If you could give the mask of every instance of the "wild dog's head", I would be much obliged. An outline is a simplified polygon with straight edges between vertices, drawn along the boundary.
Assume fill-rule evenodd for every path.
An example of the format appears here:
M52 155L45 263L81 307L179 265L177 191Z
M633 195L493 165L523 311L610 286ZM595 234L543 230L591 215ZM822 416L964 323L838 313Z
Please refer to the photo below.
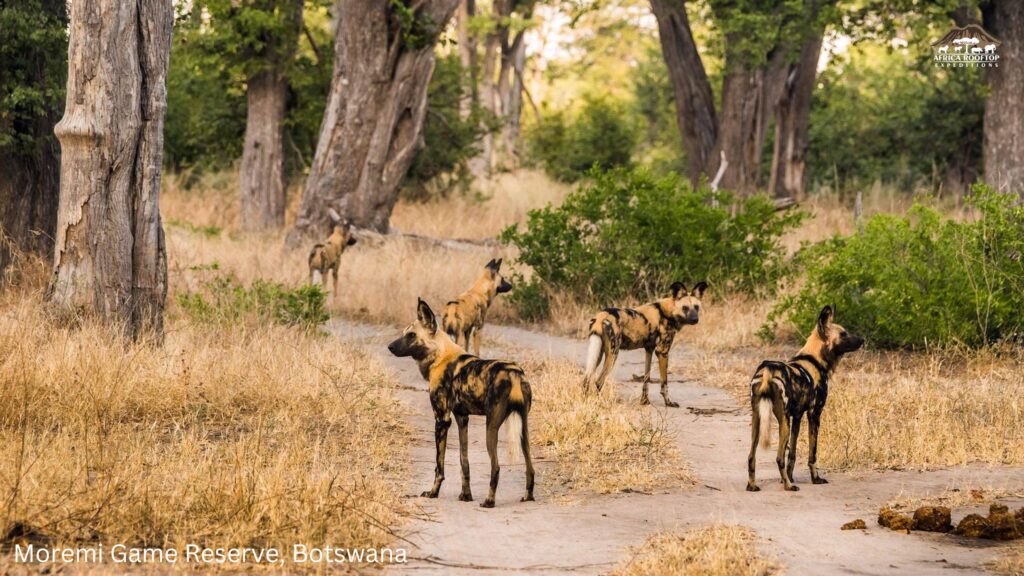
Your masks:
M680 324L687 325L698 324L701 307L701 299L708 285L704 280L696 284L693 288L689 290L680 282L673 283L671 287L672 315L672 320Z
M405 329L403 335L389 344L388 349L393 355L400 357L411 357L418 361L430 358L436 355L448 338L443 332L438 330L437 320L433 312L427 303L419 298L417 308L417 320Z
M820 312L815 329L808 339L804 350L823 359L826 366L833 366L844 354L858 350L864 343L864 338L850 333L840 325L834 322L834 310L832 306L825 306Z
M503 258L491 259L486 265L484 275L492 284L496 294L509 292L514 287L499 273Z
M350 222L346 219L342 219L338 213L331 207L327 212L330 219L333 225L333 229L331 237L333 242L340 246L350 246L356 244L357 241L353 233L353 229Z

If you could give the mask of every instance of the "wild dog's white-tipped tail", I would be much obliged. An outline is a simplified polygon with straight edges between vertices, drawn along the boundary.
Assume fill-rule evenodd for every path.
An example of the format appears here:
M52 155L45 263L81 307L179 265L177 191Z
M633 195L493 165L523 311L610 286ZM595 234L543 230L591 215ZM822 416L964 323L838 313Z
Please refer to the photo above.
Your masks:
M521 415L517 411L512 411L507 418L505 423L507 438L507 450L510 464L518 461L522 453L522 449L521 445L523 433L523 425Z
M311 284L315 286L323 284L322 275L319 270L314 270L311 278L312 280Z
M760 430L759 429L760 445L761 448L766 449L771 447L770 429L771 419L773 417L772 410L772 403L770 399L766 398L761 398L758 406Z
M588 353L585 368L585 375L588 380L595 372L600 361L602 350L602 338L597 334L591 334L589 338Z

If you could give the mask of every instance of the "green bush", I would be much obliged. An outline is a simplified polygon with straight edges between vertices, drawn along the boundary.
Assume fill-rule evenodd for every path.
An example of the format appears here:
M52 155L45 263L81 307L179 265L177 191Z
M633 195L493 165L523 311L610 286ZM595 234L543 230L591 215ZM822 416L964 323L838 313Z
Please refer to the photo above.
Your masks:
M637 132L631 120L631 116L623 105L604 98L587 97L579 113L572 117L561 111L547 115L527 133L528 158L534 163L542 166L549 176L559 181L572 182L577 180L593 167L605 169L629 165L637 140Z
M626 297L649 298L662 295L673 281L695 282L706 278L717 291L739 291L753 294L771 292L788 269L779 237L802 221L803 213L792 210L777 213L772 202L761 195L737 200L730 193L691 189L688 183L674 174L657 179L645 170L618 169L606 172L594 170L587 175L592 181L567 197L563 205L530 211L525 231L510 227L503 232L501 240L519 247L518 264L532 267L533 275L528 284L520 278L512 297L525 318L543 318L547 313L547 297L553 291L566 292L583 301L608 306Z
M231 274L217 276L204 282L200 291L178 294L178 303L187 316L195 322L215 324L235 324L246 321L264 322L268 321L313 329L330 318L325 310L326 295L320 287L306 285L296 288L288 288L281 284L260 279L245 287Z
M831 240L809 247L799 257L807 271L807 283L797 295L782 300L771 314L762 334L770 338L778 321L805 331L823 304L836 303L838 320L848 329L866 336L876 348L912 348L958 344L976 347L1002 340L1019 338L1024 320L1024 210L1013 195L998 194L983 186L976 186L970 201L978 217L960 223L946 218L933 208L918 204L905 216L877 215L870 219L860 234Z

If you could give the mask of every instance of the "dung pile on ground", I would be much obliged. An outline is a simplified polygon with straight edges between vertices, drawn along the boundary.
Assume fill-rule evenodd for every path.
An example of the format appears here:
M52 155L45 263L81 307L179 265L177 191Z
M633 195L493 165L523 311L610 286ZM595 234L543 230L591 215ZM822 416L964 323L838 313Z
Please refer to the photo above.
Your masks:
M857 519L842 525L841 530L867 529L866 523L861 519Z
M970 514L964 517L954 529L951 520L951 512L949 508L941 506L923 506L914 511L913 518L899 513L888 507L880 509L878 520L879 525L895 531L911 532L910 530L946 533L951 532L959 536L997 540L1014 540L1024 538L1024 507L1012 514L1006 505L992 504L987 517L979 514Z
M900 531L909 532L912 526L913 522L911 518L898 513L890 508L886 507L881 509L879 513L878 522L881 526L888 528L895 531Z
M911 530L943 533L951 531L953 528L951 521L951 510L943 506L922 506L914 512Z
M954 533L961 536L997 540L1012 540L1024 538L1024 508L1019 509L1015 514L1011 514L1007 506L998 504L991 504L988 517L977 514L970 514L961 520Z

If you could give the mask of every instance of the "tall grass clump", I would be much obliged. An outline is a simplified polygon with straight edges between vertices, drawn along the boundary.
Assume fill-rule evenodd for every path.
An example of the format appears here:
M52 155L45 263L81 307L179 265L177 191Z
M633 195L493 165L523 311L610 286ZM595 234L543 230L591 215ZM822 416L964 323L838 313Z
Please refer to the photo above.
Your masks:
M774 561L761 556L757 549L757 536L751 529L742 526L717 524L678 533L664 532L655 534L648 538L643 545L637 548L629 561L616 568L611 574L615 576L764 576L783 572L782 567Z
M1006 340L1019 340L1024 324L1024 209L1014 195L1001 194L977 185L969 202L978 215L962 222L945 217L935 209L918 202L905 216L880 214L871 218L860 233L839 237L808 247L799 257L807 272L807 281L798 294L782 299L770 315L765 334L770 337L776 322L802 328L813 325L813 316L825 303L836 303L844 327L865 335L874 346L888 348L919 348L929 346L964 345L975 347Z
M526 319L545 318L550 311L550 293L565 292L584 302L605 305L626 298L662 296L673 281L692 283L706 278L718 292L770 293L789 270L780 238L803 220L803 213L792 210L777 212L772 202L762 195L739 199L727 192L716 192L703 188L695 190L676 174L658 178L643 170L618 169L605 172L591 171L591 181L567 197L561 206L531 210L525 228L510 227L503 232L502 240L519 248L518 264L533 270L529 282L521 280L512 296Z
M0 534L54 544L83 542L116 543L183 549L187 543L216 547L289 547L294 544L372 547L392 544L405 509L400 494L405 459L394 453L408 438L400 406L387 390L388 373L374 357L335 339L313 338L308 332L271 323L253 324L243 330L169 320L163 346L128 342L115 331L85 319L75 327L56 326L38 295L6 300L0 319Z

